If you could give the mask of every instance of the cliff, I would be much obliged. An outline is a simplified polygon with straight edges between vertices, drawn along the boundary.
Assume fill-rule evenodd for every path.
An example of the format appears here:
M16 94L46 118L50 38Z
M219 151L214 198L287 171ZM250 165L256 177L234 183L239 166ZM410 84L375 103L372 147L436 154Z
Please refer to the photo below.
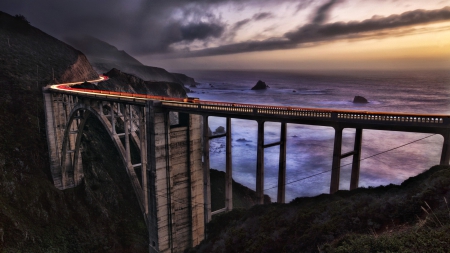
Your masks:
M174 73L170 73L163 68L147 66L138 61L123 50L119 50L115 47L99 39L89 36L82 36L78 37L69 37L65 40L70 44L84 52L95 69L100 73L105 73L114 68L119 69L124 72L132 74L146 81L154 81L175 83L189 86L196 83L194 79L183 74Z
M160 81L145 81L138 77L121 71L117 69L113 69L105 74L110 78L107 81L99 83L98 88L105 90L111 90L124 91L128 92L145 94L162 96L179 97L186 97L186 93L183 87L176 83Z
M2 90L0 94L0 188L0 252L148 252L148 238L146 226L125 171L120 167L121 162L109 137L105 135L100 123L93 120L89 121L83 140L83 165L85 172L85 179L81 185L73 189L62 191L56 189L53 185L49 170L49 160L44 125L44 114L41 87L53 82L89 80L99 77L81 52L32 26L25 19L0 12L0 83Z
M197 83L198 84L195 80L195 79L184 74L178 73L171 73L177 80L187 86L192 87L196 87Z
M32 26L26 20L1 12L0 13L0 65L2 69L0 73L0 81L3 85L10 84L19 85L23 87L35 87L37 83L39 88L51 82L64 82L74 80L89 80L98 77L98 75L81 52Z

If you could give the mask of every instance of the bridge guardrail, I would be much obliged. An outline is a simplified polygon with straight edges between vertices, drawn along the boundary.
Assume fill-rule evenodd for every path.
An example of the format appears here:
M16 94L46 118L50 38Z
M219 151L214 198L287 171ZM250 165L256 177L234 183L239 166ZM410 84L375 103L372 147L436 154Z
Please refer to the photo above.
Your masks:
M425 114L403 113L379 112L348 110L344 110L282 106L247 104L212 101L201 101L197 98L179 98L113 91L86 89L81 89L70 87L76 84L80 84L83 82L77 82L68 84L52 85L51 89L66 93L99 98L114 98L124 101L142 103L148 100L156 100L161 101L162 106L170 108L179 108L192 109L198 111L211 111L231 113L261 115L275 115L287 117L304 117L322 119L351 120L392 122L430 124L450 124L450 115ZM95 82L105 80L108 77L103 77Z

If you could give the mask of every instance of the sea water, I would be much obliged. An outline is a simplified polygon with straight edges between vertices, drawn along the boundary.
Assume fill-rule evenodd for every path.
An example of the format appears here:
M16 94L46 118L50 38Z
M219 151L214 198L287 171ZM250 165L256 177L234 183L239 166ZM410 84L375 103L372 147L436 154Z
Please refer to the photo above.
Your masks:
M394 71L316 72L232 71L205 71L187 72L199 83L190 95L205 100L258 104L373 111L445 114L450 114L450 71L438 70L428 71ZM443 139L441 135L372 130L363 130L360 178L359 187L365 187L391 184L399 184L406 179L422 172L439 163L442 149ZM287 131L287 171L286 202L301 196L312 196L329 192L330 186L334 133L334 128L328 127L288 124ZM249 120L232 119L232 164L234 180L254 190L256 182L256 164L257 122ZM265 185L265 192L276 202L278 174L279 146L264 149ZM210 152L211 168L225 171L225 138L210 140ZM352 157L341 160L340 189L349 189ZM280 137L280 123L265 122L265 143L277 142ZM342 153L353 150L355 129L344 129ZM209 123L212 131L221 126L225 126L225 118L209 117ZM260 79L271 87L265 90L250 90ZM356 104L351 101L357 95L368 98L369 104ZM408 143L405 147L396 148Z

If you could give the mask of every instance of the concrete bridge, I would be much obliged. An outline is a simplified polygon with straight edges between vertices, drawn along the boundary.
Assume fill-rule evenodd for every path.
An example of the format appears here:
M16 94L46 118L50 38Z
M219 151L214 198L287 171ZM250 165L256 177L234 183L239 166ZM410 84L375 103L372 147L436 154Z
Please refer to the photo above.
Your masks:
M353 156L350 190L358 187L359 178L362 135L364 129L369 129L439 134L444 137L440 164L449 164L450 156L450 115L410 114L322 109L227 103L192 99L175 98L118 92L71 88L76 83L48 86L44 90L47 135L51 162L51 170L55 186L60 189L66 189L78 185L83 177L82 159L80 146L83 129L87 119L92 116L98 118L113 141L120 155L138 199L149 233L149 244L150 252L182 252L185 248L198 245L205 237L205 224L210 220L212 215L232 209L231 118L255 120L258 124L256 191L259 203L263 204L264 194L264 148L279 146L280 150L277 202L285 203L286 167L286 124L291 123L334 127L335 134L330 193L339 191L340 163L342 158ZM212 213L209 176L209 139L226 137L226 198L225 208ZM281 122L281 130L280 141L273 143L264 143L264 122ZM208 116L226 117L226 134L209 136ZM356 128L354 150L345 154L341 153L342 133L345 128ZM131 156L132 145L140 151L140 161L132 161ZM178 120L171 120L170 114L178 113ZM102 77L90 82L99 82L107 77Z

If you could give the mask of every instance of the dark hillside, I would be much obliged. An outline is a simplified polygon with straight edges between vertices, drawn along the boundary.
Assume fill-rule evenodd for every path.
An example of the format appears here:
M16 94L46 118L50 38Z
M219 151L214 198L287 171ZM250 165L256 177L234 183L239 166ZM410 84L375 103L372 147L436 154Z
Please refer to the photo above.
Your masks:
M219 171L211 168L210 173L211 195L211 205L212 211L215 211L225 207L225 172ZM249 208L257 204L257 197L256 192L240 184L233 180L232 184L233 194L233 208ZM265 204L271 203L271 198L266 194L264 200Z
M81 52L33 27L25 20L0 12L0 83L2 91L0 95L0 191L0 252L148 252L146 227L141 213L120 161L111 142L101 129L96 121L90 121L85 136L83 159L86 177L81 185L73 189L61 191L54 187L50 176L47 146L47 140L45 134L43 104L41 87L53 81L53 72L56 81L77 81L96 78L97 74Z
M84 55L70 46L50 36L38 29L30 25L26 20L16 17L10 15L0 11L0 64L1 68L0 75L0 83L3 87L12 84L23 88L28 87L36 89L36 84L41 87L53 81L54 78L56 82L64 82L72 80L90 80L94 79L98 76L89 63Z
M189 86L196 83L194 79L183 74L170 73L166 70L162 68L144 65L124 51L120 50L106 42L90 36L80 36L78 37L74 37L66 38L67 42L77 48L84 52L95 69L101 73L107 72L114 68L119 69L124 72L132 74L146 81L175 83Z
M98 88L104 90L112 90L125 91L134 93L147 94L161 96L181 97L182 98L186 97L186 92L180 84L176 83L167 82L161 81L145 81L138 77L124 72L117 69L113 69L106 73L109 78L109 80L99 83Z
M450 199L450 166L437 166L417 176L407 180L399 186L391 185L365 189L361 188L353 191L340 191L335 194L306 198L298 198L288 204L274 204L263 206L255 206L248 210L237 210L217 216L208 226L208 239L190 252L447 252L450 244L450 211L446 201Z

